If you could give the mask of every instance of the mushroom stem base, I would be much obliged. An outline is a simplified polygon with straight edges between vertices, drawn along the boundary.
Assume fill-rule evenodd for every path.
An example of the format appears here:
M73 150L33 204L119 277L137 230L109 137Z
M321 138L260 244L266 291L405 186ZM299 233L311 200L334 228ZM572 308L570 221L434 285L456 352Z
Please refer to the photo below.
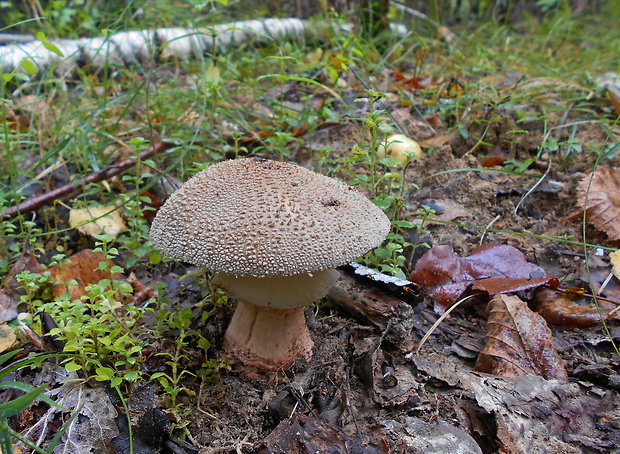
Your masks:
M302 361L308 362L312 356L313 343L305 319L304 308L298 308L289 310L261 307L239 300L237 308L225 335L224 346L226 351L246 365L263 370L270 370L285 369L297 362Z

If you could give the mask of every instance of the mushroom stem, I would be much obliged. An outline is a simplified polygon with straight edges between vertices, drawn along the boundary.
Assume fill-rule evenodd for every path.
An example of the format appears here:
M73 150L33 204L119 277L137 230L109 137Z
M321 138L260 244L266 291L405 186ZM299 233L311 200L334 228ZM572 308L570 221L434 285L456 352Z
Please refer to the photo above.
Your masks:
M304 308L297 308L288 310L257 306L239 299L236 311L226 332L224 342L224 349L244 364L264 370L274 370L288 367L299 360L307 362L311 359L313 344L305 319Z

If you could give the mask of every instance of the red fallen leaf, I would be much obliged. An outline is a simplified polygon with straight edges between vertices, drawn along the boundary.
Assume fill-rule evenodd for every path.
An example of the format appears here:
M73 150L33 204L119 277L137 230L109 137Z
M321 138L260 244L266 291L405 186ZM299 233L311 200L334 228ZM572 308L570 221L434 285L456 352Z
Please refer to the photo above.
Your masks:
M309 126L305 123L301 123L303 124L299 127L294 128L292 132L292 136L296 138L299 138L306 134L309 130Z
M553 285L553 282L558 278L532 278L528 279L524 278L491 278L475 280L471 289L484 291L492 295L503 293L507 293L527 290L545 285Z
M394 81L399 81L405 79L406 77L403 73L397 70L393 70L393 73L392 73Z
M496 278L516 278L525 279L545 277L546 273L543 269L527 261L524 254L512 246L497 244L491 244L477 247L468 257L460 257L455 254L451 246L435 246L425 253L417 263L409 279L419 285L435 302L435 311L440 313L453 304L473 281L481 279Z
M94 252L90 249L85 249L67 258L67 263L53 266L47 269L51 274L50 278L52 282L56 282L52 289L52 296L56 297L69 292L72 300L77 299L87 294L85 287L90 284L98 283L101 279L110 279L110 273L106 270L98 270L100 262L108 261L110 268L114 264L106 259L104 255L98 252ZM78 285L69 289L66 284L74 279ZM118 278L117 274L111 278Z
M549 324L559 325L563 327L572 328L586 327L601 323L601 316L604 316L607 321L620 321L620 317L614 314L609 315L611 311L607 309L581 305L563 296L557 292L550 289L543 289L536 292L534 297L536 304L536 310Z
M513 377L527 375L538 375L547 379L554 378L567 382L568 376L563 362L557 353L553 345L551 332L544 319L538 314L530 310L526 303L515 296L501 295L496 295L489 303L487 310L490 314L487 324L486 343L477 360L475 370L504 377Z
M496 156L489 156L485 158L484 158L481 164L482 168L487 168L492 167L503 164L507 159L508 158Z
M29 118L23 115L14 115L8 114L3 118L8 124L10 129L15 131L19 133L27 130L30 124Z
M425 119L431 126L432 127L437 130L443 127L443 121L442 121L440 116L436 114L435 114L425 117Z
M620 169L603 166L599 166L593 173L583 179L578 185L577 190L579 206L586 211L587 220L598 229L606 233L613 240L620 240Z

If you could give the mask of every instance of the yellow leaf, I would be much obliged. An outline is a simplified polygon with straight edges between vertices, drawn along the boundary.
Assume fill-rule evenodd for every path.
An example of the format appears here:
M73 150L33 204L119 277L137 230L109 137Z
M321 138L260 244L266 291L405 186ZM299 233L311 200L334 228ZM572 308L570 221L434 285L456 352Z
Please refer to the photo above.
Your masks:
M81 233L92 236L104 233L116 238L121 231L127 228L116 206L107 206L105 207L99 207L80 209L71 209L69 219L69 223L73 228L77 228Z
M0 352L3 352L10 348L15 342L17 338L15 332L13 328L5 324L0 324Z
M220 72L218 67L214 65L210 65L207 69L205 73L205 81L213 85L218 85L220 81Z
M620 279L620 249L619 249L611 253L610 254L610 262L612 266L612 272L616 278Z

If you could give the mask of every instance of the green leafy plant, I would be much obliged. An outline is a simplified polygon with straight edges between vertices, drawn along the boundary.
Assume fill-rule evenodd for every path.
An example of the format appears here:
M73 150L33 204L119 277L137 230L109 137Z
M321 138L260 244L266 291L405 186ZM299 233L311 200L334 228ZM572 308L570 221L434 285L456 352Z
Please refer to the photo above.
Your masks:
M165 308L160 308L157 314L157 326L154 331L161 337L174 333L174 351L161 352L156 355L166 359L167 372L157 372L150 376L151 380L157 380L162 387L165 398L168 402L169 409L176 413L181 412L182 404L178 399L179 394L183 393L188 396L195 396L196 392L185 384L190 380L204 380L222 370L230 370L229 366L221 361L208 357L208 351L211 346L210 342L198 332L190 327L195 318L192 308L186 308L179 311L170 311ZM195 373L184 367L191 359L188 353L188 348L196 344L202 351L204 360L199 370ZM208 295L207 299L215 301L213 309L202 312L202 322L204 323L217 307L227 301L227 296L220 292L213 292ZM176 425L170 430L184 427ZM160 303L167 303L163 299Z
M182 362L189 359L187 355L183 352L189 343L197 335L189 329L193 318L192 308L187 308L182 310L171 313L165 310L160 312L161 321L165 320L168 330L176 330L177 334L175 338L175 348L173 353L167 352L158 353L159 356L164 356L169 358L165 363L169 368L170 372L158 372L152 375L151 379L159 381L163 388L165 393L169 396L173 408L177 406L177 396L180 392L184 392L191 396L196 394L191 390L182 385L183 380L187 377L195 377L195 374L187 370L182 367ZM198 345L206 351L210 345L205 338L198 338Z
M130 284L115 278L115 274L123 271L120 266L112 265L108 262L118 254L118 250L110 245L112 238L105 235L99 235L95 252L101 252L108 260L101 261L97 270L109 273L109 278L102 279L96 283L86 286L87 295L79 299L72 300L68 293L49 301L50 274L46 272L41 274L28 272L22 272L17 278L26 292L22 300L36 311L48 313L56 322L58 327L52 329L49 334L64 343L63 352L76 354L64 361L65 368L70 371L82 371L100 381L111 381L113 386L117 386L124 382L134 382L141 376L139 352L144 348L144 343L137 334L135 329L145 310L130 303L132 296L132 288ZM62 266L63 256L56 256L56 261L52 263ZM77 283L69 281L63 283L69 290ZM91 359L100 360L100 365L95 364Z
M405 185L405 174L410 161L403 163L389 156L380 156L378 150L380 145L387 149L388 145L388 135L394 131L384 110L377 108L377 102L386 97L383 93L367 90L368 97L357 101L362 102L368 102L368 113L362 118L369 133L368 143L353 148L350 155L343 158L335 170L343 170L351 175L349 183L362 189L370 195L371 200L385 212L391 220L392 228L384 245L374 250L361 259L363 263L400 278L405 278L404 268L407 262L403 252L407 246L411 246L405 239L403 234L405 230L416 228L410 220L404 219L403 213L406 208L405 197L409 185ZM365 168L367 171L358 171Z

